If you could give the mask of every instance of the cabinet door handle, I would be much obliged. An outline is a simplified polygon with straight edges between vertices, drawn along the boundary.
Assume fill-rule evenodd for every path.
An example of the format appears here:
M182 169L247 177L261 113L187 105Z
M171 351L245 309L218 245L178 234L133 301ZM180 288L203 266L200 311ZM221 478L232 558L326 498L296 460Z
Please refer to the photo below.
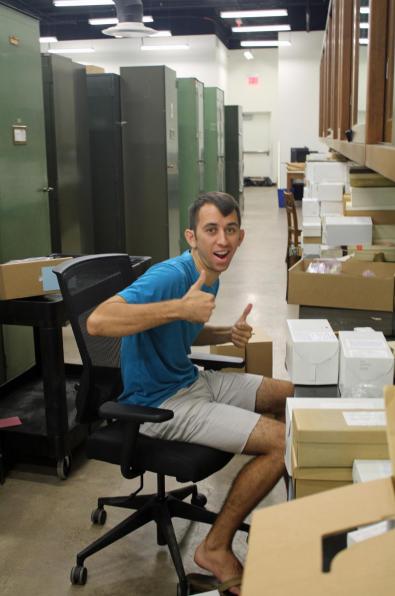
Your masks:
M46 192L48 193L53 191L54 189L53 187L47 186L49 187L44 187L42 188L42 192Z

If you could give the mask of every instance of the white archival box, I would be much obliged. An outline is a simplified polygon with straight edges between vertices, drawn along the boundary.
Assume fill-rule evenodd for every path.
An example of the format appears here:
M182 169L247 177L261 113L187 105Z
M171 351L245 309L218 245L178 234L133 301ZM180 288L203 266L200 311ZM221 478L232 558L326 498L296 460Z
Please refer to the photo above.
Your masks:
M372 480L376 480L380 478L390 477L392 474L392 465L390 460L354 460L352 473L353 481L354 483L371 481Z
M287 321L286 364L288 372L293 383L304 385L325 385L338 384L338 341L328 321L324 319L296 319Z
M384 410L384 398L342 398L316 397L304 398L300 398L287 398L286 403L286 413L285 417L286 431L286 444L285 463L288 474L292 477L292 442L293 438L292 431L292 414L295 409L334 409L349 410L353 409L360 410Z
M317 198L321 201L334 202L342 203L344 188L343 182L323 182L316 185Z
M339 331L340 354L339 377L339 386L341 394L346 393L351 388L360 385L374 386L380 388L393 383L394 371L394 357L382 332L378 332L368 328L358 328L353 331Z
M320 214L321 216L332 215L343 215L343 202L331 201L323 200L325 201L321 201L320 206Z
M321 237L321 217L303 217L302 227L303 235L306 237Z
M320 215L320 206L319 202L317 198L307 198L303 197L302 204L302 208L303 220L307 217L319 217Z
M323 218L323 242L333 246L355 244L372 245L372 219L369 217L358 217L332 216L328 215Z
M327 161L329 162L306 162L305 169L305 177L308 181L317 183L328 182L336 182L344 184L347 179L347 165L343 162Z

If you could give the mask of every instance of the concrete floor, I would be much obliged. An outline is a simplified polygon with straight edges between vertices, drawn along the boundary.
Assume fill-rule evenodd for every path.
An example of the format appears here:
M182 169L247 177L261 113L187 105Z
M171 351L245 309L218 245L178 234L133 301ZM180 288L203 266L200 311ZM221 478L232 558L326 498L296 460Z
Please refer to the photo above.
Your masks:
M58 480L52 469L19 466L10 472L4 485L0 487L0 595L5 596L60 596L64 595L99 596L176 596L176 576L166 548L157 546L155 529L153 523L86 560L89 574L88 582L84 587L70 586L69 573L78 551L104 532L104 528L90 525L90 515L98 496L127 494L137 488L137 480L127 481L122 478L117 467L94 461L86 461L82 452L74 455L72 473L66 481ZM297 317L297 307L288 306L285 301L286 273L284 259L286 240L286 222L284 210L278 209L276 189L248 188L246 192L244 223L246 238L231 267L221 278L221 287L212 324L228 324L238 318L249 301L255 304L248 321L254 326L263 328L274 340L274 377L287 378L284 366L285 344L285 319ZM236 473L247 459L238 455L219 473L199 485L201 490L207 496L209 509L218 510ZM193 550L207 531L207 526L175 520L176 531L187 572L199 571L193 562ZM281 481L260 506L268 506L285 500L285 488ZM108 509L107 529L125 517L125 510ZM247 547L245 537L241 534L235 537L235 550L242 559L245 555ZM151 492L155 487L155 478L147 475L144 492ZM178 484L172 480L167 487L172 488Z

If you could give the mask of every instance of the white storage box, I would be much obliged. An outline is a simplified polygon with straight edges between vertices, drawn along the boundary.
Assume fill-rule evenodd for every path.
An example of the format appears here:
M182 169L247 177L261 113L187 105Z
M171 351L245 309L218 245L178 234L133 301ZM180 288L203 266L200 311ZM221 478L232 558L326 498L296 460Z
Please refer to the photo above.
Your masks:
M311 182L319 183L324 182L339 182L343 184L347 181L347 165L343 162L339 162L329 161L327 162L306 162L305 169L305 177Z
M320 253L322 258L340 258L343 256L343 252L341 247L331 246L325 245L321 245L321 249Z
M285 423L286 425L286 444L285 463L288 474L292 477L292 443L293 439L292 430L292 414L295 409L325 409L358 410L384 410L384 398L378 398L374 399L366 398L359 399L349 398L342 398L344 399L334 398L311 397L309 398L287 398L286 403Z
M293 383L304 385L318 385L337 384L338 378L338 341L327 320L321 319L299 319L295 320L287 320L286 361L287 370Z
M320 213L321 217L328 215L343 215L343 202L331 201L321 201L320 206Z
M378 332L368 328L364 328L351 331L339 331L340 354L339 375L339 387L342 395L347 393L359 386L370 386L372 389L377 388L377 393L381 395L383 386L393 384L394 370L394 357L382 332Z
M319 217L320 213L320 207L318 199L314 198L306 198L304 197L302 201L302 208L303 220L308 217Z
M321 237L321 221L320 217L309 217L303 219L302 229L304 237Z
M335 202L340 202L341 204L343 198L344 186L343 182L326 182L317 184L317 197L320 201Z
M376 210L395 210L395 187L351 187L351 204L353 208Z
M320 257L321 255L321 246L320 244L312 243L303 243L303 256L306 258L313 258Z
M372 245L372 219L369 217L353 217L331 216L325 216L323 219L323 242L329 245L344 245L353 244Z
M354 460L352 475L354 483L363 482L389 477L392 475L392 464L390 460Z

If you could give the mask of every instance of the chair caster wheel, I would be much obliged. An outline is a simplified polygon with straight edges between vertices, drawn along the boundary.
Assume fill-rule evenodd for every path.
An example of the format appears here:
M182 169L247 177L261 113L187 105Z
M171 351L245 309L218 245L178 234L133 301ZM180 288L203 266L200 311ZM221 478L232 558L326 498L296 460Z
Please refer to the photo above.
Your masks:
M73 585L85 585L87 580L87 574L88 576L87 568L83 566L74 566L71 570L70 576L70 580Z
M99 507L91 512L91 522L96 525L104 525L106 521L107 517L107 512L102 508Z
M207 499L205 495L201 493L197 493L196 495L192 496L191 500L191 504L201 507L205 507L205 506L207 503Z

